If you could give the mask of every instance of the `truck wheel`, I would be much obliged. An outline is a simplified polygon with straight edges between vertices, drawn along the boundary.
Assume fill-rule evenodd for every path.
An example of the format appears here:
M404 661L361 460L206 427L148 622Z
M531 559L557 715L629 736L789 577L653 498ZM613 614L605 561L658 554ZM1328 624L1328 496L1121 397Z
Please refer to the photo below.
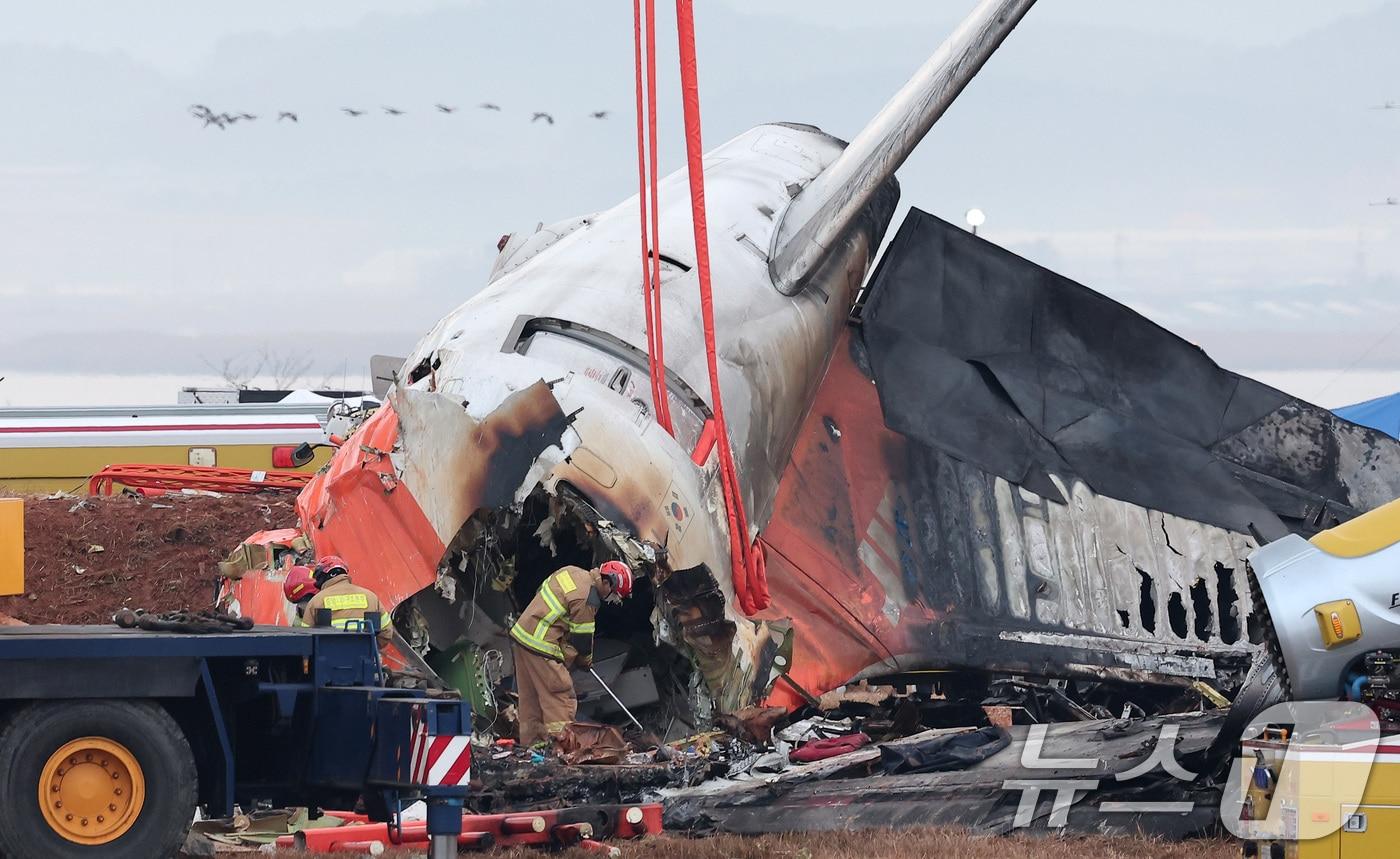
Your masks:
M34 703L18 711L0 736L0 853L8 859L155 859L172 856L181 845L193 818L196 802L196 770L190 746L179 726L163 708L153 702L118 700L77 700Z

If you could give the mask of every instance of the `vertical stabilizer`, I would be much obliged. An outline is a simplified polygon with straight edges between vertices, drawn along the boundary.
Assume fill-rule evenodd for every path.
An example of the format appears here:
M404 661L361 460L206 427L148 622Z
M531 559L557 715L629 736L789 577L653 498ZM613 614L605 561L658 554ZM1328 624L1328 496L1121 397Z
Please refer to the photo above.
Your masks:
M784 294L796 295L882 184L890 178L1033 5L1036 0L980 0L972 13L846 148L842 156L793 199L784 214L770 258L770 272L776 287Z

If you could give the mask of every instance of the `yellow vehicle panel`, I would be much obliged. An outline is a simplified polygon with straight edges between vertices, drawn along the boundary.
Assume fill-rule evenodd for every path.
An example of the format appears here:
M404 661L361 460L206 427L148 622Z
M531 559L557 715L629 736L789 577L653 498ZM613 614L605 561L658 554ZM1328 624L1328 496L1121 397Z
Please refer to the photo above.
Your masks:
M1400 806L1386 805L1363 805L1351 811L1354 820L1338 835L1340 850L1335 854L1341 859L1382 859L1396 855L1400 850Z
M1362 557L1389 547L1400 541L1400 500L1396 500L1368 512L1336 527L1319 533L1310 541L1319 548L1332 555L1344 558Z
M86 495L89 477L108 465L123 463L181 465L195 464L254 470L272 469L272 447L281 445L258 444L242 445L204 445L194 442L189 444L146 446L0 448L0 487L14 493L47 494L58 491ZM329 460L331 449L318 448L311 463L295 470L315 472Z
M1313 746L1303 753L1291 778L1287 774L1266 801L1256 788L1250 787L1248 793L1257 800L1256 810L1262 815L1272 803L1284 803L1284 819L1296 819L1298 829L1305 831L1309 824L1337 829L1322 837L1286 842L1264 841L1245 844L1244 857L1299 859L1392 859L1400 854L1400 744L1400 738L1391 737L1381 740L1373 763L1347 761L1349 750L1339 747L1330 751ZM1281 760L1283 745L1246 743L1246 758L1251 757L1253 748L1264 748L1270 760ZM1365 785L1357 802L1354 789L1363 779ZM1344 804L1339 798L1351 791L1353 800ZM1250 766L1241 775L1247 779Z

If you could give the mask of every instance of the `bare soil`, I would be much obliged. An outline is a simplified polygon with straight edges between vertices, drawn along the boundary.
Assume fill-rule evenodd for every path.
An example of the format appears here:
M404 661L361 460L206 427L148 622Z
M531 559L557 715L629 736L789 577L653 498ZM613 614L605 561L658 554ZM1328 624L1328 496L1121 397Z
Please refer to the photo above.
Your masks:
M237 495L227 496L169 495L156 498L113 497L59 498L29 497L25 499L25 595L0 598L0 612L29 623L91 624L109 622L114 610L124 607L160 611L211 606L221 560L247 536L259 530L295 525L293 495Z

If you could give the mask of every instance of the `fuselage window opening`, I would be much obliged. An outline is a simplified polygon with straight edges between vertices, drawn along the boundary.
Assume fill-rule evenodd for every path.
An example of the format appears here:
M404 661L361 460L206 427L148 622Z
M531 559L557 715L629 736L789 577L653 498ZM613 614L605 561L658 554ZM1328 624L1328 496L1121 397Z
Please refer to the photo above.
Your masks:
M647 416L654 411L648 379L648 362L646 353L607 333L588 326L557 319L539 317L518 320L503 350L548 360L603 385L633 403ZM666 386L677 442L690 451L698 441L705 423L711 414L707 404L674 372L666 370Z

